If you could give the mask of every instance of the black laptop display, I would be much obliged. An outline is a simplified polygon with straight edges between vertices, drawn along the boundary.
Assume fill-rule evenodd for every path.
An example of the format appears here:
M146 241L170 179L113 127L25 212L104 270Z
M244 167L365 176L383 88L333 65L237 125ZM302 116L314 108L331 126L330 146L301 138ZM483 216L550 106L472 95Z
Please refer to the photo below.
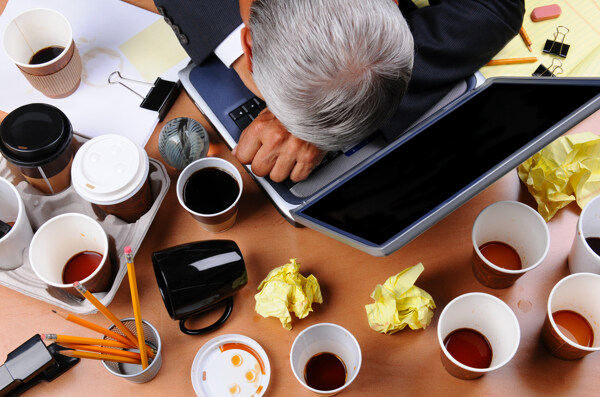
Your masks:
M332 237L373 255L387 255L397 250L568 130L600 107L600 79L570 78L537 78L493 78L465 94L405 133L393 143L375 142L375 147L364 160L346 171L310 196L286 201L277 188L269 188L274 184L264 178L254 177L281 212L289 214L296 222L320 231ZM229 117L228 113L235 107L214 109L215 98L202 99L211 93L200 93L193 87L207 83L194 84L203 69L192 66L193 72L187 71L180 74L183 84L202 111L231 146L236 144L239 131L229 132L216 115L220 114ZM231 99L237 107L249 99ZM226 102L226 96L220 91L217 102Z

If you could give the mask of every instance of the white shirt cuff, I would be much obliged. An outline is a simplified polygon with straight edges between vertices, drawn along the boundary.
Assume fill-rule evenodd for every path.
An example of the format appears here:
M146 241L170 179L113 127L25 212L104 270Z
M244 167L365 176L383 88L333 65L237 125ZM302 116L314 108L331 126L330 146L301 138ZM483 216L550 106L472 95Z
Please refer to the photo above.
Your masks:
M240 57L244 53L241 44L241 30L245 24L242 23L213 51L227 67L230 68L234 61Z

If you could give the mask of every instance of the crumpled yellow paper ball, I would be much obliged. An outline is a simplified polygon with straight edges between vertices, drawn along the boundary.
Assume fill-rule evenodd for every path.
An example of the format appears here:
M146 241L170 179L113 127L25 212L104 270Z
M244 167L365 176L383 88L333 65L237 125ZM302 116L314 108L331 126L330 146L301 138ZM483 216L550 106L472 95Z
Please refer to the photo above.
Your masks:
M291 330L291 312L295 313L296 317L300 319L305 318L312 310L312 302L322 303L322 297L319 284L316 278L312 275L306 278L299 272L299 265L295 259L290 259L289 263L271 270L267 276L260 284L258 288L260 292L255 295L255 311L263 317L278 317L284 328Z
M536 201L538 211L547 222L560 210L574 200L582 209L588 201L600 193L600 137L590 132L585 132L563 136L557 139L527 160L518 167L518 175Z
M424 269L423 265L419 263L387 279L383 285L377 285L371 296L376 302L365 306L370 327L377 332L392 334L403 329L408 325L411 329L425 329L430 323L433 316L433 310L436 306L432 297L425 291L414 285L418 277Z

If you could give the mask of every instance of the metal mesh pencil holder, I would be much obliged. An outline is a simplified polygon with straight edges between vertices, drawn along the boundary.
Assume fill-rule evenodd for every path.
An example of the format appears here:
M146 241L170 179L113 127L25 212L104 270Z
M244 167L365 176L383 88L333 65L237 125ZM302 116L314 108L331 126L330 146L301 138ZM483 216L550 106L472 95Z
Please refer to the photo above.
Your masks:
M143 370L141 364L132 364L109 361L102 360L102 364L110 373L134 383L144 383L153 379L157 374L162 364L162 346L160 336L157 330L149 322L142 320L143 324L144 336L147 345L156 350L156 352L153 358L148 357L148 366ZM120 319L124 326L128 329L137 337L137 332L134 318ZM109 329L113 332L124 336L123 332L113 324ZM104 335L104 339L113 339ZM132 348L131 351L139 351Z

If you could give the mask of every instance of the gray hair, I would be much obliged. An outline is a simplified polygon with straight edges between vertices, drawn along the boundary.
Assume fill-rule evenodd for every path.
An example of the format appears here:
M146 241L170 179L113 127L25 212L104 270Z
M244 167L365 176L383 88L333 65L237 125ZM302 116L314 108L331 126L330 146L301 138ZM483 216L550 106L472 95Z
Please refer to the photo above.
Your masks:
M252 49L253 77L270 110L294 136L314 144L322 150L341 150L359 142L372 133L395 111L406 90L411 75L413 62L413 38L405 19L393 0L255 0L252 5L249 26L252 36Z

